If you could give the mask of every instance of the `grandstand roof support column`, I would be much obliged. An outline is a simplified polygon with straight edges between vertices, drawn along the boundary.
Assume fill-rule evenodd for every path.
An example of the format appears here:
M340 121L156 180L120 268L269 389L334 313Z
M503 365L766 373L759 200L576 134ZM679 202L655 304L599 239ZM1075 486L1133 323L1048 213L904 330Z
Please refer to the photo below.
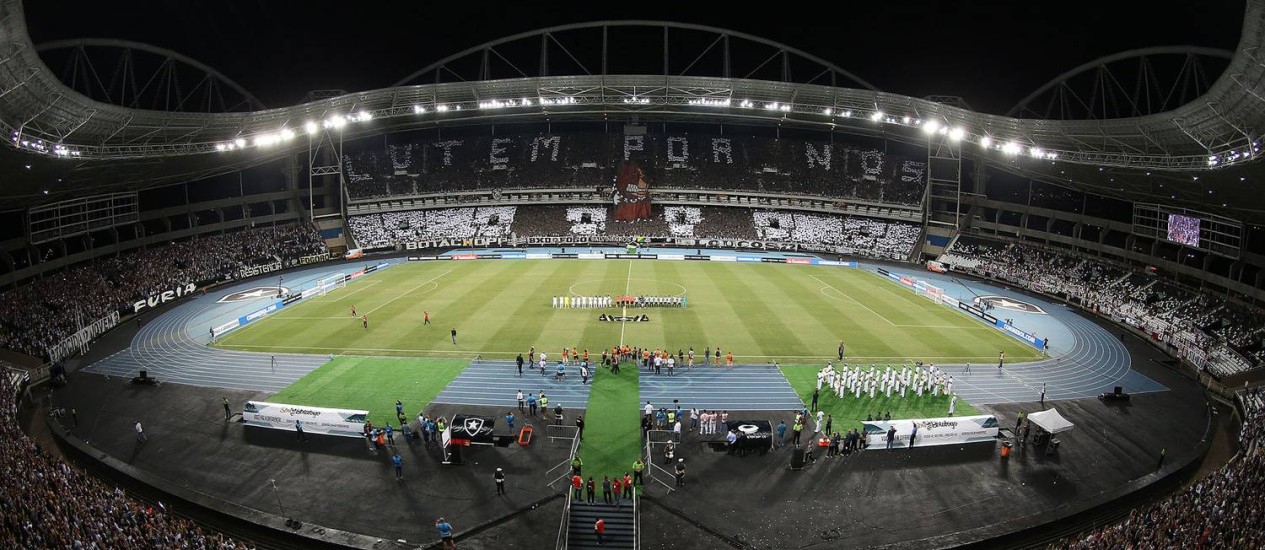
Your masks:
M961 141L957 135L946 127L942 127L937 130L933 125L928 135L927 185L924 204L924 219L926 227L926 237L921 244L924 254L937 255L943 251L943 244L936 246L932 242L944 243L948 240L932 239L932 236L952 238L961 228L962 219L961 194L961 166L962 154Z
M309 205L308 212L310 221L315 221L320 216L316 216L315 203L314 181L318 178L324 178L337 182L337 189L325 191L327 196L338 196L345 187L345 182L342 163L343 139L343 133L340 127L323 125L313 131L309 130L308 167L308 191ZM341 215L336 212L333 216Z

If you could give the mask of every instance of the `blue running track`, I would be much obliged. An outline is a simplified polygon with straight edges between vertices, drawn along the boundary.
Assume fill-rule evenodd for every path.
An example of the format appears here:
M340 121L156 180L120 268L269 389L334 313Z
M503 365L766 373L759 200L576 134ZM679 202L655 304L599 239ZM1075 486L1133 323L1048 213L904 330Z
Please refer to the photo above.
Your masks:
M578 366L566 367L567 377L562 381L554 381L555 365L550 365L545 376L541 375L538 368L534 370L525 365L523 377L517 377L517 367L513 361L488 361L476 360L469 365L451 382L441 392L432 402L463 405L486 406L497 406L512 409L517 407L517 391L521 389L526 394L538 395L543 391L549 399L550 409L559 404L565 409L586 408L593 379L587 384L581 384ZM603 372L600 376L611 376ZM595 373L603 369L594 369Z
M801 409L804 404L777 367L766 365L736 365L732 371L713 366L697 367L693 370L676 368L674 376L656 375L642 371L639 379L640 407L648 400L657 408L670 406L676 398L684 408L731 410L776 410L787 411Z

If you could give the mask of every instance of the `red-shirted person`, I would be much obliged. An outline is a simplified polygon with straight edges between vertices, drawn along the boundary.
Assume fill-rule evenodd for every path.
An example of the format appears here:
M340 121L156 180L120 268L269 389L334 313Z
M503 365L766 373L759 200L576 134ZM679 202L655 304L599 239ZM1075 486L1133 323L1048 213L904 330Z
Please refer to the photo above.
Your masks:
M731 351L726 354L726 368L731 369L734 367L734 357Z
M599 545L603 543L605 531L606 527L604 519L599 518L595 522L594 526L595 532Z
M583 480L581 476L577 475L573 475L571 480L574 493L573 498L578 501L582 498Z

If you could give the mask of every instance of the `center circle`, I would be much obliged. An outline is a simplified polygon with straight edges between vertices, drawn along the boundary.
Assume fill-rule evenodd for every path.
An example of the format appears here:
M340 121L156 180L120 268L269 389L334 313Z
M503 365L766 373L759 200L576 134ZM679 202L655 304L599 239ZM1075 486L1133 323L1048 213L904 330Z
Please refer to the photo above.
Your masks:
M613 292L603 292L604 283L609 281L627 286L631 295L647 294L644 292L638 292L636 281L650 282L656 285L670 285L678 288L680 292L666 295L680 297L685 296L687 288L677 283L663 282L656 279L644 278L620 278L610 278L583 280L572 284L568 290L572 296L617 295L622 295L623 290L617 290ZM614 287L618 285L610 285Z

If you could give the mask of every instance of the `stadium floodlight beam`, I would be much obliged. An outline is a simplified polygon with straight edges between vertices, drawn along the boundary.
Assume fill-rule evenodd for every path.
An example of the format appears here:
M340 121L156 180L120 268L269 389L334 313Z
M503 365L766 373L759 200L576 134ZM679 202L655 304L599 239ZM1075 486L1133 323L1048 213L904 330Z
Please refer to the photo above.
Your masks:
M954 127L951 131L950 129L948 136L953 141L959 141L964 138L966 133L963 128L959 127Z
M935 120L927 120L922 126L923 131L929 134L935 133L939 128L939 123Z
M305 124L304 128L309 135L316 134L319 130L318 124L314 121L309 120Z
M875 111L870 116L871 120L875 121L879 121L883 118L884 114L882 111Z
M1011 141L1002 146L1002 151L1009 155L1015 155L1021 152L1022 148L1017 142Z
M235 146L238 148L243 148L245 147L247 143L245 139L243 138L237 138L234 142Z
M986 135L980 138L979 143L981 147L987 148L992 145L992 138Z

